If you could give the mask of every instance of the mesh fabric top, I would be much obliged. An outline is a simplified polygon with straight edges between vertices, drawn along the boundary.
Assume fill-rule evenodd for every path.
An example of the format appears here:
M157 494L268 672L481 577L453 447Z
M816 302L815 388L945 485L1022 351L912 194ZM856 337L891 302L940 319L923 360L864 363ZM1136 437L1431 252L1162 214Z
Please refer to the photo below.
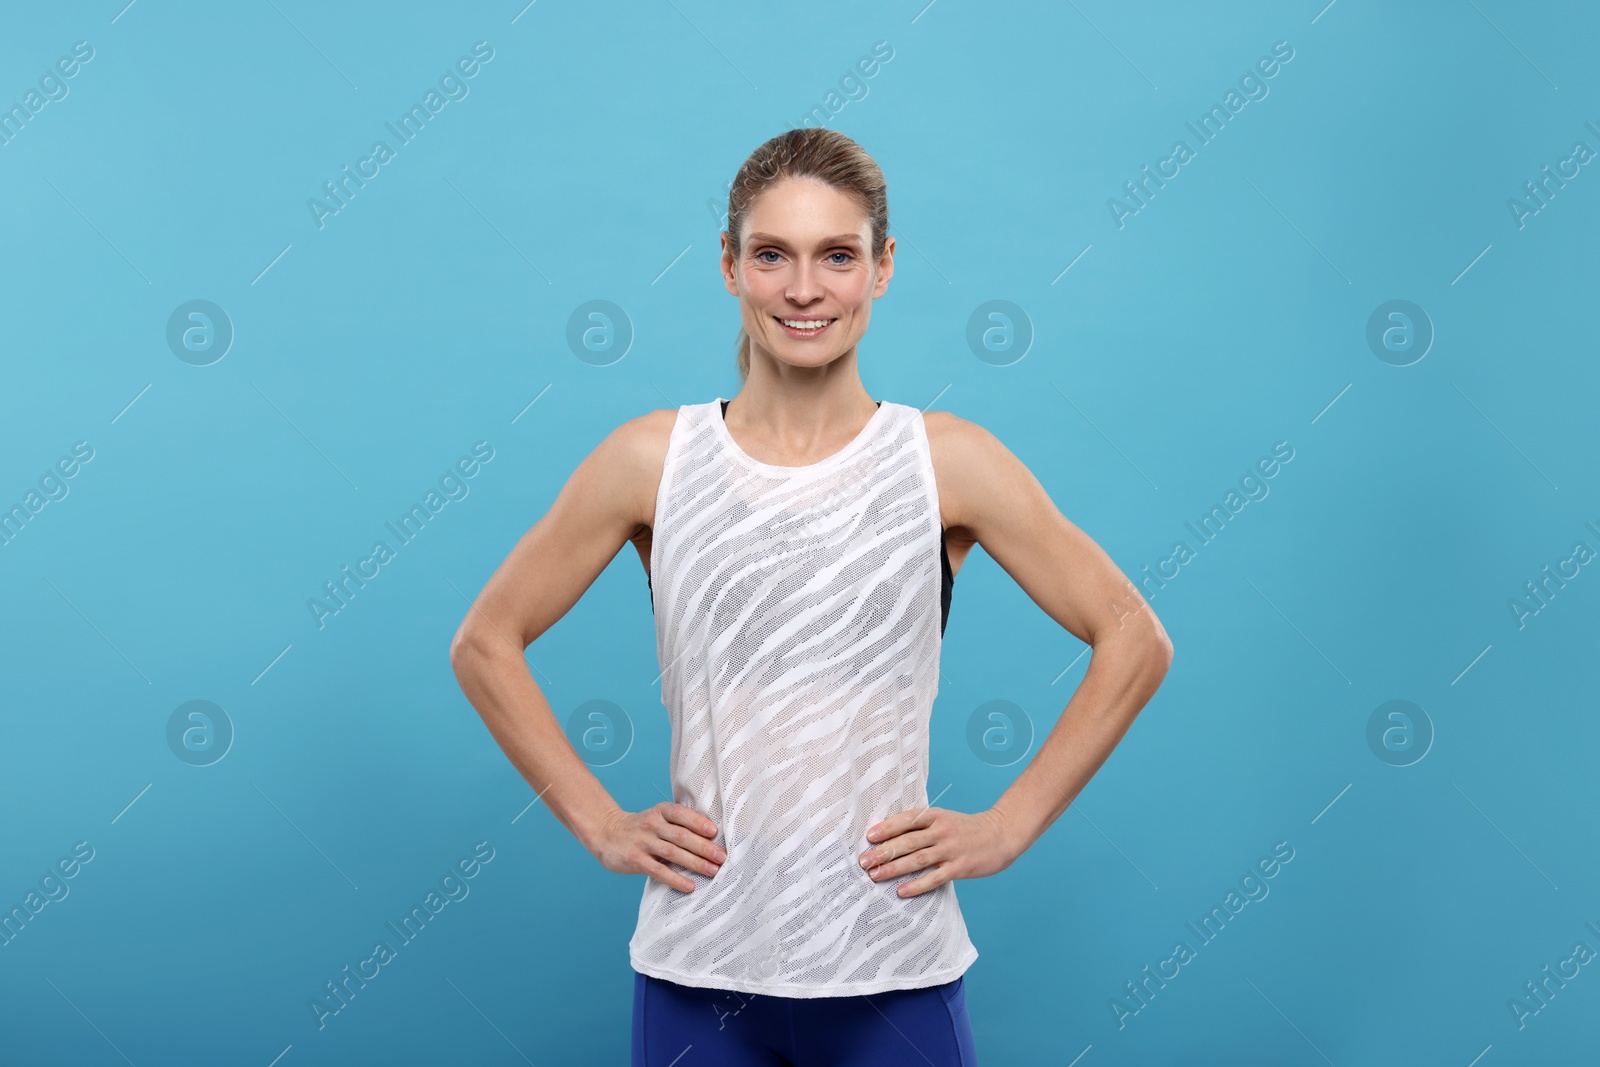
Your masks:
M874 883L858 863L868 827L897 812L927 807L928 729L939 673L943 531L926 429L919 409L884 400L855 440L821 462L793 468L760 463L741 451L726 428L719 400L679 407L657 497L650 566L662 687L672 729L670 773L673 799L714 820L727 857L714 877L674 866L696 885L687 893L647 878L629 954L635 971L687 985L792 997L857 995L953 982L976 958L951 883L903 900L894 892L916 872Z

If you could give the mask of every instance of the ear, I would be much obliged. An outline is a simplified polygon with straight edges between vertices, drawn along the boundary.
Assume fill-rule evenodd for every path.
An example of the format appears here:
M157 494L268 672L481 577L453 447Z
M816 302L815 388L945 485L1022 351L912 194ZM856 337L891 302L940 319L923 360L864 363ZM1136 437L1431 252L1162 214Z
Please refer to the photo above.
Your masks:
M735 257L729 234L724 230L720 235L721 254L720 267L723 276L726 289L731 295L739 296L739 291Z
M875 268L877 276L872 295L874 299L883 295L894 272L894 263L895 237L889 236L886 240L882 256L876 261Z

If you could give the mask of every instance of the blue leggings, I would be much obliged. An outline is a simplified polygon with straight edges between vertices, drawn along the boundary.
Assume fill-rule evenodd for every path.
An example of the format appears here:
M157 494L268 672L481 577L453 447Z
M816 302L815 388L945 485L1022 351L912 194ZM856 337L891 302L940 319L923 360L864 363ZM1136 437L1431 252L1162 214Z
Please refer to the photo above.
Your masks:
M791 998L686 986L635 972L632 1067L911 1067L975 1067L978 1063L965 1000L963 978L931 987L841 997Z

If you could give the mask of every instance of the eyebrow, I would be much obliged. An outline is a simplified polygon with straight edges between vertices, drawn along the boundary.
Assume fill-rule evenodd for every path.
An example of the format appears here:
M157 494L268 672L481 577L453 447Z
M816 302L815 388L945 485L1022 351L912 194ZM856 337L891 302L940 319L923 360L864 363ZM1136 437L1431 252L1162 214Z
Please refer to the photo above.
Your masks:
M858 234L841 234L823 238L819 243L823 245L850 244L859 247L862 243L861 239ZM749 243L769 243L783 245L789 244L785 239L764 233L752 232L748 237Z

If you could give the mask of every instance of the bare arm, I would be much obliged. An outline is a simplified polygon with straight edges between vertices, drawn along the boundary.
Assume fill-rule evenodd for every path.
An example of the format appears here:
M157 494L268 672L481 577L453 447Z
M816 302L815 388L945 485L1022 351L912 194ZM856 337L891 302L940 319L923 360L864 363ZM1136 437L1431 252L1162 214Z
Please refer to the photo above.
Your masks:
M486 584L450 642L450 661L460 686L505 754L555 815L609 870L648 874L678 888L693 888L691 880L666 868L662 860L713 874L721 859L710 820L678 804L663 803L636 815L623 811L573 748L527 665L524 650L566 614L625 544L653 521L653 504L674 412L668 409L631 420L607 436L576 469L547 512L520 540Z
M1019 856L1062 814L1106 760L1163 680L1174 654L1169 637L1138 589L1089 536L1063 516L1029 469L986 429L952 416L943 416L951 423L938 441L947 446L939 470L950 475L951 522L983 547L1046 614L1093 649L1087 673L1033 759L993 806Z

